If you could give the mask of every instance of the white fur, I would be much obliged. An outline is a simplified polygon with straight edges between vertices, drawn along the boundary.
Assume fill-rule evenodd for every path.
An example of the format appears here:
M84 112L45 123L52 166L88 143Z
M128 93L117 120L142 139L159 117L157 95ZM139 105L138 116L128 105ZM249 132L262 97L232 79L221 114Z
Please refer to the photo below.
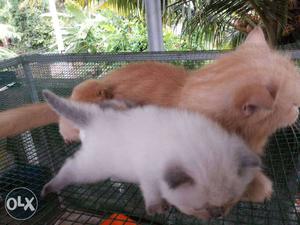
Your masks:
M242 175L237 174L241 164L240 159L242 155L256 157L239 137L228 133L214 122L198 114L182 110L161 108L153 106L148 106L133 108L126 111L118 111L111 109L101 109L98 105L86 104L76 104L78 108L90 112L91 116L88 125L80 128L80 135L82 143L81 149L73 157L68 159L59 172L44 188L42 194L53 191L58 192L68 184L96 182L111 178L139 184L145 199L145 203L147 210L154 205L159 205L163 198L184 213L204 218L202 210L206 210L207 205L220 207L239 198L253 178L255 173L259 170L259 166L245 168ZM195 182L194 184L184 184L176 188L171 189L164 178L164 174L168 166L173 164L182 167ZM161 208L156 211L161 212Z

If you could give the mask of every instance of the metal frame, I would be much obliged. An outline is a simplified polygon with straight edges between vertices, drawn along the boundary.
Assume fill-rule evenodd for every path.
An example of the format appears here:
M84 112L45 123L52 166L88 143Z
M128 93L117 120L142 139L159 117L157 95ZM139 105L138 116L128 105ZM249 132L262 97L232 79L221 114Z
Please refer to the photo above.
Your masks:
M76 62L80 61L93 62L112 62L121 61L125 62L134 61L139 61L152 60L161 61L184 60L212 60L221 55L231 51L218 51L213 50L209 51L189 51L185 52L183 51L177 52L173 51L163 52L151 52L129 53L106 53L90 54L86 53L78 54L33 54L23 55L13 58L1 61L0 62L0 67L9 67L21 64L35 63L65 62ZM291 56L291 58L296 60L300 60L300 50L286 50L285 53Z
M162 20L161 9L161 0L145 0L145 5L147 22L148 36L148 40L149 50L152 51L162 51L164 50L163 43Z

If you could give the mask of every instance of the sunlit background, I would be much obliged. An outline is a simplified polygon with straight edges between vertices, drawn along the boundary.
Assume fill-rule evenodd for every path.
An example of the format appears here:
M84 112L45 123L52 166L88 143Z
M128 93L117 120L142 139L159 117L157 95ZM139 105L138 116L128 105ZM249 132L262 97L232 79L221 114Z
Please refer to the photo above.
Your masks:
M72 53L125 52L140 52L148 50L147 35L147 28L145 16L145 4L143 0L101 0L97 1L85 0L59 0L54 4L49 4L49 0L0 0L0 59L4 59L24 53L50 53L61 52ZM294 49L300 46L300 0L286 0L276 1L262 0L258 1L252 0L162 0L161 4L163 27L164 50L191 50L224 49L235 47L256 24L263 27L270 44L283 48ZM56 24L54 18L58 18Z

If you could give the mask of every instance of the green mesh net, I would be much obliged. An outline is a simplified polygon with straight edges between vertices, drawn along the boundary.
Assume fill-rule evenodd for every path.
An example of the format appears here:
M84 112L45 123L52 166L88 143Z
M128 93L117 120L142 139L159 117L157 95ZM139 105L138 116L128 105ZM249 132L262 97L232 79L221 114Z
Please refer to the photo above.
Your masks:
M37 213L30 219L25 221L18 221L7 215L4 205L5 198L8 192L14 188L22 186L30 189L38 196L44 184L59 170L65 159L74 153L78 147L78 144L65 144L59 134L57 125L50 125L29 131L13 137L0 140L0 224L6 225L23 224L56 224L70 225L75 224L99 224L114 213L122 213L128 216L139 224L158 224L162 225L185 224L215 224L238 225L295 225L300 223L300 132L296 129L289 128L279 131L269 141L264 159L265 170L274 182L275 193L270 201L261 204L241 203L236 206L226 218L212 220L204 222L193 217L186 216L172 209L165 215L148 216L145 212L143 200L138 187L132 184L108 181L102 182L92 185L79 185L67 187L60 195L51 195L44 199L39 199L39 205ZM86 54L74 55L30 55L0 62L0 111L30 103L42 101L41 91L47 88L62 96L68 96L75 85L86 79L93 78L101 79L109 71L130 62L149 60L167 61L176 64L183 65L187 68L198 68L212 60L220 53L216 52L171 52L173 53L106 54L90 55ZM300 51L293 51L290 55L299 63Z

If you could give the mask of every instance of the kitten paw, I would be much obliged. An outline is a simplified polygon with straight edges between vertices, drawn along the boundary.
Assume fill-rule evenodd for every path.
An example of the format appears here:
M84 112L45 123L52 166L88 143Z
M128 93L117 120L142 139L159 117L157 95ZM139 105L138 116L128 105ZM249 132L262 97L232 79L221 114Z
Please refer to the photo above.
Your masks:
M45 185L44 186L41 192L41 197L43 198L50 193L57 192L59 191L54 187L54 186L51 181L49 182Z
M43 198L47 195L52 192L52 189L50 185L46 184L43 188L41 192L41 197Z
M271 180L262 173L260 172L248 186L248 187L242 198L242 200L246 201L255 202L263 202L266 200L267 200L271 199L273 192L273 185Z
M68 145L68 144L72 144L74 141L75 140L69 139L64 138L64 143Z
M146 209L148 215L153 215L157 213L161 214L164 213L169 210L170 206L166 200L162 199L161 202L154 204L149 205Z
M265 178L262 185L263 190L264 194L264 200L270 200L272 196L273 192L273 184L271 180L268 179L270 178L264 177ZM261 200L263 201L262 198Z

